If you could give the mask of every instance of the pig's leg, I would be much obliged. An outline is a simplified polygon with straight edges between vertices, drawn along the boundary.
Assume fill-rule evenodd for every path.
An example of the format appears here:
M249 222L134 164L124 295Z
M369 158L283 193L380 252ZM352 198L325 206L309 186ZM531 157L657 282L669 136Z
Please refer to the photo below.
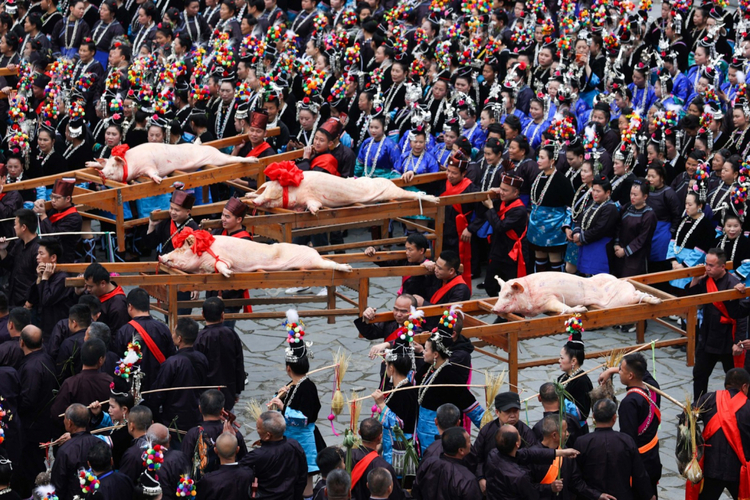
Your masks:
M155 173L153 173L148 175L151 179L153 181L158 184L160 184L161 183L163 179L158 175Z
M229 268L229 266L223 261L220 260L216 262L215 267L218 272L221 273L224 277L229 278L233 275L233 271Z
M312 251L310 257L310 263L304 267L311 269L331 269L339 271L348 272L352 272L352 267L347 264L342 264L329 260L325 259L318 254L317 251Z
M563 314L582 313L589 311L585 306L568 306L562 302L556 299L550 299L546 304L544 308L545 312L551 312L559 314Z
M310 200L308 201L307 202L307 207L310 212L314 215L317 213L322 206L321 202L317 200Z
M255 157L243 157L224 154L212 147L208 146L213 151L205 151L204 160L205 164L220 166L236 163L257 163L258 159Z

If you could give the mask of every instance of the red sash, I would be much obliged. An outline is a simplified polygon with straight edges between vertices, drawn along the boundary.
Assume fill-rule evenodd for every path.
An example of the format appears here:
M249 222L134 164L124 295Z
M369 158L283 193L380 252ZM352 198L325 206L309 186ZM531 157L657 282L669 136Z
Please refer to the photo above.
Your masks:
M252 240L252 236L245 230L241 230L229 236L237 238L247 238ZM252 307L253 306L249 304L244 306L243 311L245 313L253 313ZM249 290L243 290L243 298L248 299L250 298L249 294ZM222 235L227 236L226 230L222 230Z
M471 293L471 246L471 241L466 242L461 237L461 235L468 226L468 221L466 215L459 213L456 217L456 223L457 233L459 236L459 245L458 247L460 260L464 269L462 276Z
M472 183L470 179L464 178L461 182L454 186L450 182L446 180L446 190L439 196L448 196L460 194ZM462 213L462 209L460 205L453 205L454 210L458 213Z
M713 302L714 307L720 312L721 316L720 323L725 324L732 324L732 338L734 343L736 336L737 321L730 317L727 309L723 302ZM745 363L745 351L743 350L742 354L733 357L735 368L743 368ZM710 293L715 293L719 291L715 282L711 277L707 277L706 284L707 291Z
M522 235L519 237L514 229L506 231L506 236L515 242L510 253L509 251L508 257L517 262L517 278L525 277L527 274L525 262L522 251L522 240L528 231L526 226ZM498 210L498 214L500 220L504 220L506 213L512 209L520 207L525 209L525 206L520 199L517 199L508 205L502 202Z
M378 455L378 451L371 451L361 460L353 467L351 475L351 491L353 491L358 482L362 477L364 473L367 468Z
M389 343L396 340L405 330L405 327L400 326L402 327L399 327L386 337L384 341Z
M125 294L121 286L118 285L117 287L110 292L104 294L99 297L100 302L103 303L107 301L117 295L122 295L124 296Z
M161 364L165 361L165 357L153 340L146 330L135 320L131 320L128 324L132 326L140 335L142 339L145 343L149 350L158 362Z
M326 153L321 155L316 156L311 162L311 168L321 168L325 170L329 173L338 177L340 177L340 174L338 170L338 162L334 156L330 153Z
M0 201L5 197L7 193L0 193Z
M246 238L252 240L252 237L247 231L243 230L237 232L230 235L229 234L228 235L226 230L222 230L221 236L228 236L238 238Z
M251 150L246 156L247 157L258 157L266 150L271 148L270 144L269 144L265 141L263 141L263 142Z
M437 291L433 295L430 300L430 304L436 305L450 289L459 284L466 284L462 276L460 275L454 278L450 281L444 285Z
M703 437L705 442L718 431L722 430L728 442L738 458L741 464L739 493L738 498L744 500L750 499L750 463L746 460L737 423L736 412L746 404L747 396L741 391L731 398L727 390L716 391L716 413L705 426ZM703 481L696 484L686 481L686 500L697 500L702 489ZM700 460L701 469L703 470L705 455Z
M62 212L57 213L50 216L49 217L50 222L54 224L55 223L67 216L78 212L76 206L72 206L66 210Z

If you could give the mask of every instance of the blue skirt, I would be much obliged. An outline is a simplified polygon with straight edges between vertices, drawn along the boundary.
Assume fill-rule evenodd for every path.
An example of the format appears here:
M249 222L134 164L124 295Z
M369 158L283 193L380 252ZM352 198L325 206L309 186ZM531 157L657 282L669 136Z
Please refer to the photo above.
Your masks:
M668 247L670 246L671 234L671 223L664 221L658 221L656 227L654 234L652 238L652 243L650 252L649 261L654 262L659 262L667 260Z
M287 407L285 411L286 429L283 436L296 440L300 445L306 454L308 469L308 474L317 473L319 469L316 463L317 451L314 432L315 424L307 422L307 418L301 412Z
M612 238L606 237L592 243L579 247L579 256L578 271L585 274L594 275L604 273L610 273L608 257L606 247Z
M103 68L107 68L108 62L108 56L109 56L108 52L102 51L97 51L95 55L94 54L94 59L98 61L102 66Z
M675 260L686 267L692 267L705 263L706 253L698 249L690 249L684 248L677 254L674 253L674 245L672 241L668 247L667 259L675 258ZM684 278L680 279L670 280L671 285L677 288L683 289L687 287L691 281L691 278Z
M565 262L575 266L577 266L579 261L580 249L576 244L572 242L568 242L565 257Z
M429 410L421 406L420 405L419 410L417 428L417 436L419 447L421 451L420 454L423 454L426 449L435 441L435 437L439 432L435 420L437 414L436 411Z
M562 229L563 223L567 215L566 207L550 207L534 205L531 210L528 227L528 231L527 235L529 242L539 247L552 247L561 246L566 244L566 236Z

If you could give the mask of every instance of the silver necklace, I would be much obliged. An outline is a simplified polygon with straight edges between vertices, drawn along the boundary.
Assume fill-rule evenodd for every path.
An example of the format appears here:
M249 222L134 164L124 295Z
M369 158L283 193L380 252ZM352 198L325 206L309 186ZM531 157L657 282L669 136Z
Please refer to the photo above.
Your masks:
M68 32L69 22L70 22L68 19L68 23L66 23L65 31L64 36L64 47L66 48L70 48L70 44L68 42L68 36L69 30ZM78 28L80 21L81 20L75 20L73 30L72 43L75 44Z
M612 182L611 187L612 192L626 179L629 173L629 172L621 176L619 176Z
M104 154L109 151L109 146L104 145L99 155L99 158L104 158Z
M413 166L411 170L416 174L419 167L423 159L425 152L423 151L418 158L416 165ZM412 153L409 158L409 164L413 163L413 160L414 156ZM404 173L408 172L408 168L406 165L404 168Z
M45 167L44 166L47 161L51 156L52 152L44 154L42 153L40 153L37 157L37 159L41 161L41 167Z
M230 108L231 107L227 106L225 114L223 110L224 106L220 106L219 111L220 116L224 117L217 121L216 128L216 134L218 138L222 138L225 131L230 113Z
M673 243L673 254L678 255L685 247L685 245L689 239L691 235L695 230L704 216L704 213L700 213L702 214L696 219L695 218L693 224L686 234L682 246L678 246L679 234L685 225L688 219L692 219L691 217L687 217L682 221L675 234L675 239Z
M582 214L586 207L587 200L591 194L591 189L586 186L586 184L582 184L578 189L575 194L571 208L571 213L574 220L578 218L578 216ZM580 201L578 197L582 194L584 188L588 189L587 190L580 199Z
M95 31L92 37L96 45L99 45L103 37L107 32L113 23L106 24L102 22L100 22ZM104 26L104 31L100 33L102 26Z
M481 190L485 191L489 190L492 186L492 184L497 173L501 169L501 165L499 162L498 165L494 165L488 164L481 182ZM490 170L492 170L492 174L489 178L489 182L486 182L489 174Z
M730 194L733 184L728 186L726 190L723 190L723 193L717 205L716 201L716 197L722 192L721 185L717 188L713 195L709 204L712 209L716 209L725 201L726 197ZM726 186L726 182L722 185Z
M365 155L363 173L365 177L372 177L373 174L376 168L378 159L382 148L384 144L387 139L383 137L380 142L378 147L376 150L374 159L371 164L371 168L368 173L368 161L370 157L370 153L374 142L376 142L372 139L368 146L368 148Z
M140 50L141 46L144 42L147 35L151 30L154 25L153 21L148 25L141 29L136 37L133 47L134 47L133 54L137 54Z
M588 230L594 219L599 210L606 205L607 205L610 200L606 200L606 201L597 206L592 212L591 209L593 206L588 209L584 214L582 221L582 230ZM590 214L588 221L586 216Z
M732 250L731 255L730 261L733 262L738 245L740 236L739 236L733 240L730 241L732 241L734 245ZM725 251L725 246L728 240L729 242L728 235L725 234L722 239L720 243L720 248Z
M395 97L400 89L404 83L400 82L394 87L392 87L392 91L386 99L384 106L384 115L387 115L390 110L390 106L391 106Z
M85 141L82 141L79 145L75 146L71 144L66 150L63 155L66 159L69 159L73 154L76 151L85 144Z
M545 184L539 197L535 197L539 183L541 182L541 175L538 175L534 181L531 189L531 193L532 205L537 206L541 205L545 195L551 184L553 178L556 172L554 169L547 179Z
M409 378L404 378L391 390L389 394L386 398L384 402L386 406L392 398L395 393L396 390L405 385L409 382Z
M294 388L289 398L285 403L286 407L290 407L291 403L292 402L301 383L305 381L309 377L305 376L296 384L295 384Z
M441 370L446 366L450 365L450 361L445 361L441 366L434 370L432 374L423 386L419 389L418 400L419 405L421 405L423 401L427 391L432 383L436 380Z
M185 24L188 36L189 36L191 40L196 41L200 41L200 26L196 18L195 22L196 32L196 34L194 38L193 36L190 29L190 18L186 16L185 19Z

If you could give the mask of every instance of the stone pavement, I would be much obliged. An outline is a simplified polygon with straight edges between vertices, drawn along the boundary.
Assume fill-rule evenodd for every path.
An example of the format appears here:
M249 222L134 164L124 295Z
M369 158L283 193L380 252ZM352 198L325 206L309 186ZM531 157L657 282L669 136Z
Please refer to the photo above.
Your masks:
M284 342L286 333L279 320L239 321L236 327L245 346L245 363L249 381L236 408L239 420L245 424L244 431L252 442L257 438L246 410L247 402L252 398L267 402L280 386L288 382L284 369ZM313 342L314 358L311 363L312 370L332 363L332 353L341 347L351 353L351 361L343 382L342 389L347 397L351 390L356 390L362 395L368 394L377 388L379 371L378 363L367 356L371 342L358 338L356 329L352 323L353 317L340 317L330 326L325 318L311 318L306 320L306 339ZM663 474L659 490L659 498L675 500L684 498L684 481L678 475L674 453L677 416L680 410L667 400L662 403L663 422L659 435ZM666 392L681 401L692 392L691 369L685 365L685 354L674 348L663 348L655 351L656 378ZM317 386L322 405L318 426L329 445L340 444L342 438L334 436L328 421L333 384L333 370L310 376ZM520 360L555 357L566 340L565 334L521 342ZM389 311L400 284L400 277L371 280L369 305L381 311ZM584 333L588 349L597 350L635 344L635 334L624 334L618 330L606 329ZM535 393L542 383L553 380L560 372L557 365L522 370L519 375L519 385L524 389L521 398ZM472 359L474 368L499 372L508 366L481 354L475 354ZM646 341L674 338L678 335L651 322L646 334ZM535 400L529 402L528 409L522 412L522 418L532 425L541 418L541 405ZM723 371L717 367L711 379L710 390L723 388ZM349 415L346 408L335 422L337 432L342 433L349 420ZM372 400L365 400L360 419L369 416ZM341 292L349 298L356 299L356 292L345 287ZM256 306L254 311L278 310L280 306ZM586 360L584 368L591 367L604 361L603 359ZM473 383L482 384L484 375L475 372ZM474 390L477 399L484 405L484 393ZM322 304L304 304L303 309L321 308ZM474 288L474 298L485 296L484 291ZM618 377L614 377L619 396L623 392ZM652 370L651 351L646 349L645 354ZM597 371L591 374L592 381L596 384ZM252 291L253 295L266 293L262 291ZM507 382L501 390L508 390Z

